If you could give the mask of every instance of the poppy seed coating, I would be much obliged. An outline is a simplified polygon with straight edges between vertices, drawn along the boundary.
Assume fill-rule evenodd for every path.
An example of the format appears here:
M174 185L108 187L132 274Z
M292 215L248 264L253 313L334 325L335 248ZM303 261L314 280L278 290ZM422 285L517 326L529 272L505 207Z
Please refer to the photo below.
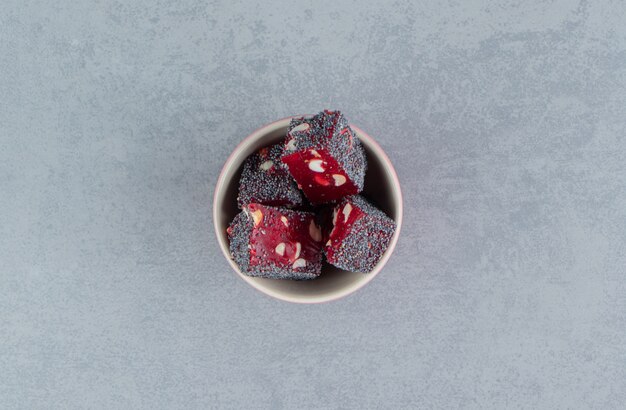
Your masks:
M229 248L233 259L244 273L249 270L250 257L249 256L249 239L254 225L252 219L243 211L237 214L227 229L229 240Z
M280 159L283 151L283 142L271 146L262 148L248 157L245 162L239 183L238 206L242 208L249 203L259 203L269 205L295 207L302 205L303 197L294 180L285 168Z

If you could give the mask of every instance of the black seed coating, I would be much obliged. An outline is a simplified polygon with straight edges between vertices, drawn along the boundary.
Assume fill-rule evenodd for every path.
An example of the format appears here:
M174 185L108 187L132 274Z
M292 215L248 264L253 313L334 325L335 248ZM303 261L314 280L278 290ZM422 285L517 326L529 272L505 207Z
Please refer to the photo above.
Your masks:
M245 272L248 276L255 277L259 277L273 279L307 280L315 279L321 274L321 257L319 264L311 265L307 262L306 270L302 270L302 268L298 268L298 270L281 267L272 264L271 266L256 266L254 270Z
M282 155L284 143L283 142L264 148L251 155L246 159L239 183L239 194L237 199L239 208L243 208L244 205L253 202L270 205L293 206L300 206L303 201L303 197L295 182L280 159ZM273 166L267 170L261 169L261 165L267 161L272 161Z
M352 225L339 246L334 252L334 260L333 265L345 270L368 273L373 270L386 250L396 229L396 223L383 212L376 208L361 196L356 195L344 199L337 207L342 207L348 202L354 207L361 209L365 214Z
M289 130L303 123L308 123L311 128L306 131L292 133L295 143L295 152L310 148L319 149L326 148L332 157L336 159L348 176L358 188L359 192L363 189L367 165L365 152L361 143L341 112L325 110L312 117L303 117L291 119ZM352 133L352 143L346 133Z
M345 198L344 202L350 202L353 206L355 205L365 213L373 217L379 218L382 220L387 220L395 225L395 222L390 218L382 211L376 207L372 204L364 197L360 195L356 195Z
M250 242L250 237L254 225L252 219L243 211L235 216L228 229L229 243L229 248L233 259L244 273L248 271L250 259L248 246Z

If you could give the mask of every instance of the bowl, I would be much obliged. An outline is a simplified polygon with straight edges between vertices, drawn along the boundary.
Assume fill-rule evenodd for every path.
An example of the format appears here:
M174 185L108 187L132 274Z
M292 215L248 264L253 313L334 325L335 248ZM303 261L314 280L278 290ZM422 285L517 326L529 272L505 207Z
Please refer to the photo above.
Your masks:
M296 116L282 119L262 127L252 133L241 142L227 159L220 174L215 188L213 206L213 218L215 231L220 249L230 265L240 278L259 291L280 300L297 303L320 303L332 301L346 296L363 287L378 275L392 254L401 231L403 208L401 190L397 175L388 157L374 139L357 127L350 124L365 149L368 164L363 195L396 222L397 228L385 253L372 271L367 273L345 271L325 263L320 277L309 281L282 280L251 277L242 273L230 255L229 242L226 231L228 226L239 210L237 206L238 184L244 162L248 156L260 148L277 142L286 135L290 120Z

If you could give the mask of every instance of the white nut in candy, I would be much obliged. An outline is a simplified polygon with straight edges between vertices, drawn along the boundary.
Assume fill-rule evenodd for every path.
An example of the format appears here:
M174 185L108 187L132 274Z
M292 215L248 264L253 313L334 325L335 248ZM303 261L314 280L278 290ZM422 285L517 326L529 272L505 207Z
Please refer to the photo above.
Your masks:
M289 131L289 133L300 132L307 131L310 127L311 126L307 123L305 122L296 126Z
M298 259L297 258L293 264L293 268L295 269L298 268L302 268L306 267L306 260L301 258Z
M285 216L281 216L280 219L283 224L287 227L289 226L289 224L287 218Z
M311 151L310 149L310 153L315 157L319 157L318 158L322 156L315 150L313 148Z
M260 209L259 211L258 209L249 213L251 215L254 222L254 226L256 227L257 226L261 223L263 216L263 214Z
M335 186L340 186L346 183L346 178L344 175L338 174L333 174L332 177L333 177Z
M315 159L310 161L309 160L308 166L310 170L320 173L325 171L325 169L322 165L322 163L323 161L319 159Z
M286 145L285 148L287 151L294 151L296 148L296 142L294 138L293 138L289 140Z
M269 170L274 164L273 161L269 160L266 161L259 165L260 169L261 169L265 171Z
M276 246L275 251L276 253L281 256L284 256L285 251L285 247L286 247L285 243L280 243Z
M300 255L301 251L301 244L300 242L296 242L296 249L295 253L293 257L294 259L298 259Z
M312 219L309 226L309 233L311 237L314 241L319 242L322 240L322 234L320 229L315 223Z
M347 221L352 210L352 207L350 203L346 204L342 211L344 216L344 223L347 222Z

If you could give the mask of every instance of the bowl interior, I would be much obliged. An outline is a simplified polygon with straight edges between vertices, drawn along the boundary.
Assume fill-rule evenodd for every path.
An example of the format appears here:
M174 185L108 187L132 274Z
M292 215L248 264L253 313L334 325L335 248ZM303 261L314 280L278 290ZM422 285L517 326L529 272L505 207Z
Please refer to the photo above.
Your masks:
M286 301L302 303L319 303L339 298L353 292L363 286L374 277L386 262L393 250L399 236L402 214L402 203L400 189L393 167L384 153L374 140L356 127L352 126L365 148L368 164L363 195L375 205L396 221L398 227L385 254L373 272L367 274L345 271L324 263L321 276L315 280L303 281L281 280L249 277L241 273L230 257L226 228L239 211L237 204L238 183L245 159L259 148L275 143L285 136L290 118L275 122L258 130L243 141L228 158L216 187L214 202L214 219L216 232L220 246L232 267L245 281L262 292Z

